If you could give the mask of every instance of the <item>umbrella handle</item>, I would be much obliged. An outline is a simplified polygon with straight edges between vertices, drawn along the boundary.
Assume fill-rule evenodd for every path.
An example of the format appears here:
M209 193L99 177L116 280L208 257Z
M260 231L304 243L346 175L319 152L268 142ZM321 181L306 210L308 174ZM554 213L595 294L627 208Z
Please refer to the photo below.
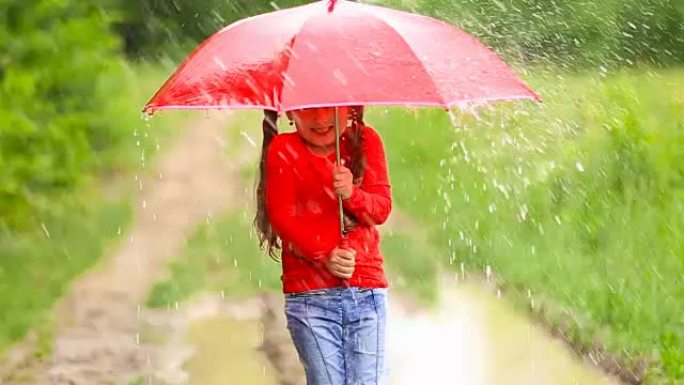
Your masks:
M334 107L334 112L336 143L336 163L338 166L341 165L340 145L340 139L339 116L338 107ZM345 243L344 224L342 196L338 194L338 206L339 214L340 232L342 243ZM343 287L350 287L349 280L350 279L341 279ZM334 6L334 0L331 0L331 7Z
M340 138L339 117L338 107L334 107L334 112L336 144L336 164L341 166L340 142ZM338 209L339 213L340 233L341 237L344 238L344 230L343 209L342 196L338 194Z

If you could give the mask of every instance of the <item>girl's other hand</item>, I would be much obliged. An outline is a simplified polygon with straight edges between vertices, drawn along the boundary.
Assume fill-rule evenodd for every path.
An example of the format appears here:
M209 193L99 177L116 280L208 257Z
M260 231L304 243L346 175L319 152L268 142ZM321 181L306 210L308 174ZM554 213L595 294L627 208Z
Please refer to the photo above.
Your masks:
M333 186L335 194L342 196L342 199L347 199L352 196L353 186L353 177L352 173L349 169L342 165L335 165L333 171Z
M351 278L355 268L355 257L356 251L349 248L341 248L337 247L330 253L330 257L326 262L327 269L334 275L340 278L348 279Z

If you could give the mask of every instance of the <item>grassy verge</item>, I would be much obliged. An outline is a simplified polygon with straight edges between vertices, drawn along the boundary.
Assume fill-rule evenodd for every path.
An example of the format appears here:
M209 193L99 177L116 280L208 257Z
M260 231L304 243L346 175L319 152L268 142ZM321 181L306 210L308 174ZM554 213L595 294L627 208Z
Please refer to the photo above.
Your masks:
M439 272L439 267L436 262L439 255L438 251L426 244L417 241L415 237L408 234L397 233L383 236L381 243L382 252L385 259L386 272L390 277L392 289L407 292L414 296L424 304L431 305L436 303L438 292L437 280Z
M58 202L59 207L49 213L42 219L41 230L34 233L10 234L3 234L0 240L0 253L3 257L0 266L0 304L3 310L0 320L0 348L4 348L23 337L27 331L35 325L39 325L39 333L41 338L49 338L49 310L55 300L64 293L71 279L90 265L106 250L109 243L115 239L130 218L130 206L128 202L105 200L101 197L102 191L95 190L79 192L80 200ZM46 353L49 349L48 341L41 341L40 354Z
M12 344L22 339L30 329L35 328L39 337L35 354L46 354L51 348L51 333L50 310L56 300L65 294L72 279L93 265L119 240L131 218L132 208L130 202L135 185L133 174L144 172L150 160L173 131L171 127L178 117L156 118L147 124L141 120L140 109L168 73L167 69L152 65L138 65L123 69L121 78L103 78L98 88L111 94L111 102L102 107L102 119L117 119L119 133L103 133L103 140L112 136L127 138L108 148L103 141L103 150L94 158L97 165L92 173L82 175L80 184L76 189L45 196L31 196L30 201L36 209L27 223L34 223L18 231L0 225L0 355Z
M431 241L441 252L436 263L443 266L464 264L472 270L490 265L504 287L527 308L535 299L535 312L562 329L570 342L585 349L597 349L617 358L625 371L650 383L674 383L684 378L684 239L684 171L684 70L627 71L610 74L571 74L545 71L530 81L546 100L540 107L530 104L502 105L477 112L457 110L453 126L448 114L437 110L376 109L369 117L385 138L396 204L408 213L431 226ZM423 274L406 270L404 274Z
M243 215L235 214L202 225L188 240L183 257L170 264L171 275L168 280L161 281L154 286L146 304L151 307L160 307L173 306L189 298L198 292L207 290L220 293L233 298L242 298L252 296L260 290L280 290L280 265L261 252L258 247L258 242L250 224L251 219Z

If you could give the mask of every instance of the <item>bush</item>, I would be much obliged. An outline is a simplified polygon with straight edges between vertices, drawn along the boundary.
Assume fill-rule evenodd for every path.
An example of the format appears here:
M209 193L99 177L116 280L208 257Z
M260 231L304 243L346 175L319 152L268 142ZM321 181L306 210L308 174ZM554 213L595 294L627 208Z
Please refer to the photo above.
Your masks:
M97 157L116 147L124 135L114 115L103 114L110 99L119 93L117 89L102 89L108 79L121 73L122 63L118 57L119 41L109 30L111 20L91 1L66 2L62 1L27 2L18 0L8 0L0 8L1 25L0 41L3 51L0 55L0 176L0 227L18 228L31 224L33 214L44 196L66 191L77 185L84 175L100 166Z

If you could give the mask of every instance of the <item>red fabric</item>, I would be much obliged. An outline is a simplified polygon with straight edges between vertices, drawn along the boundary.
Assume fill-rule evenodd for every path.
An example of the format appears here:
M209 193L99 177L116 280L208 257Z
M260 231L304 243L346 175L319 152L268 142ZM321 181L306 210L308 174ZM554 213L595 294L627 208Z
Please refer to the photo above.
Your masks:
M433 18L372 5L339 0L330 12L328 0L280 10L238 21L211 36L192 52L147 104L144 110L150 113L163 109L251 108L284 111L317 106L378 105L452 106L467 103L483 103L500 100L521 99L541 100L493 51L472 36L453 26Z
M308 149L298 133L294 132L277 135L268 147L266 161L266 192L267 210L272 226L281 239L283 246L282 255L283 273L281 277L284 293L343 286L345 281L329 273L324 264L332 250L343 242L340 235L337 197L333 190L333 169L335 162L334 152L326 157L314 154ZM344 208L359 220L355 228L347 234L344 243L356 251L356 264L354 274L348 281L348 286L383 288L388 286L383 265L384 260L379 248L380 236L375 226L385 222L391 210L392 202L384 148L380 137L374 129L363 126L363 146L367 161L365 172L360 185L355 185L351 197L343 201ZM350 165L347 131L341 137L341 157L346 165Z

